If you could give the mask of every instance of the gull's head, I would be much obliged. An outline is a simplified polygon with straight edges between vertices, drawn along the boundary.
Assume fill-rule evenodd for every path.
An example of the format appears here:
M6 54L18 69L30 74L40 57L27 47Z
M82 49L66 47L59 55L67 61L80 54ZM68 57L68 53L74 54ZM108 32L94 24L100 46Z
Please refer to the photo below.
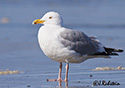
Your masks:
M47 12L41 19L37 19L32 22L32 24L38 24L51 25L61 25L62 24L62 20L60 15L58 14L60 13L54 12Z

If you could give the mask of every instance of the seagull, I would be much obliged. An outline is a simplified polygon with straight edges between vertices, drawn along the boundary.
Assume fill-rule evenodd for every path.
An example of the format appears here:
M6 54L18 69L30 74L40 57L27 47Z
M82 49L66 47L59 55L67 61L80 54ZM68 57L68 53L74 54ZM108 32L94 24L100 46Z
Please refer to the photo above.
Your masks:
M110 55L118 55L117 52L123 52L123 50L121 49L108 48L103 45L95 36L88 36L84 33L80 31L74 30L69 29L62 26L62 19L59 13L58 12L50 11L51 12L47 12L41 19L37 19L32 22L32 24L43 24L40 28L38 32L38 40L40 47L46 56L51 59L60 63L59 68L59 74L57 79L48 79L48 81L64 81L66 82L68 81L68 77L69 63L79 63L83 62L88 59L93 58L110 58ZM62 80L61 76L62 66L62 62L66 63L66 69L65 78L66 79Z

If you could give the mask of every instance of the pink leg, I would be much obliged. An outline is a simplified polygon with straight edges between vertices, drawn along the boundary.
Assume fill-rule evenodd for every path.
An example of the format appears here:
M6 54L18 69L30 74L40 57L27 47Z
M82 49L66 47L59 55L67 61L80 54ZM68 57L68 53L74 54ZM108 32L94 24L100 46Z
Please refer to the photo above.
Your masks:
M66 64L66 69L65 80L63 81L67 82L68 80L68 73L69 67L69 63Z
M62 81L61 77L62 67L62 62L60 62L59 71L59 73L57 81Z
M61 78L62 66L62 62L60 62L59 71L58 79L47 79L47 81L63 81Z

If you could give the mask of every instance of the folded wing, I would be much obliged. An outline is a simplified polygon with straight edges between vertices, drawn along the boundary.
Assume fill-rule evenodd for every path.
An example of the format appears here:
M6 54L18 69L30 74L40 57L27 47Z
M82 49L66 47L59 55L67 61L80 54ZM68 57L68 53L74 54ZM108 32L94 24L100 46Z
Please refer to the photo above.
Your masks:
M78 53L82 55L93 55L93 54L105 52L104 48L101 46L101 42L100 44L96 39L95 41L94 37L89 37L85 34L82 32L74 30L72 30L68 29L60 33L60 35L62 39L61 38L61 43L66 47L72 50L73 50Z

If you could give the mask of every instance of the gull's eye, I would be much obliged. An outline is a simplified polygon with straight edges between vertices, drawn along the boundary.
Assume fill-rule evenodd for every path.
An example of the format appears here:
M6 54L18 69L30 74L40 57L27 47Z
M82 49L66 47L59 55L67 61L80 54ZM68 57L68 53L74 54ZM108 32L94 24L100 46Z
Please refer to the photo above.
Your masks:
M49 19L52 19L52 17L49 17Z

